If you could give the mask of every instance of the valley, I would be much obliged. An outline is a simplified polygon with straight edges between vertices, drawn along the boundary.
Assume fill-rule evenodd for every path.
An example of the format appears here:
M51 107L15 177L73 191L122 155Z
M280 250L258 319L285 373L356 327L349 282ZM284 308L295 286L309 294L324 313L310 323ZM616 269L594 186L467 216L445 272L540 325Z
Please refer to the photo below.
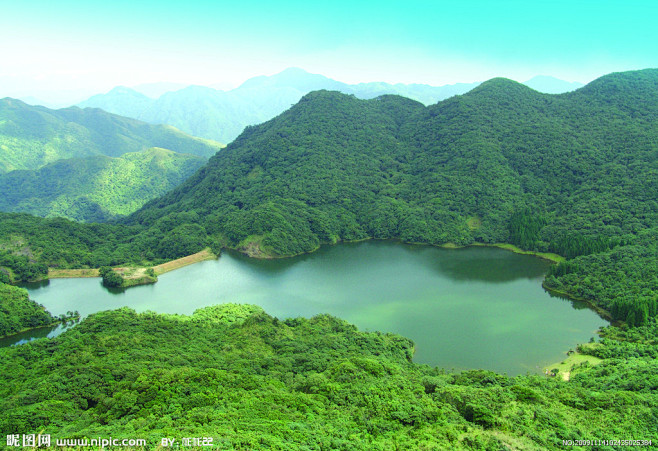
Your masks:
M394 442L404 449L555 449L566 440L609 435L649 440L657 435L658 347L658 177L658 69L608 74L575 91L558 95L541 94L509 79L494 78L465 93L428 106L404 97L388 95L365 100L334 91L314 91L277 117L243 131L180 184L128 214L89 223L10 212L0 213L0 286L42 280L29 288L30 298L57 314L75 309L87 318L54 337L0 349L5 368L0 377L0 430L10 432L48 430L63 436L99 434L123 436L130 430L155 443L161 435L210 433L227 448L284 448L314 442L320 448L387 449ZM207 258L162 276L156 284L106 291L95 278L43 280L49 275L93 274L98 267L149 268L155 273ZM541 287L586 301L614 320L611 327L582 303L550 297ZM494 248L492 244L545 256L555 263ZM102 114L99 110L71 110L71 114ZM25 292L11 286L12 296L27 299ZM531 335L515 335L517 327Z

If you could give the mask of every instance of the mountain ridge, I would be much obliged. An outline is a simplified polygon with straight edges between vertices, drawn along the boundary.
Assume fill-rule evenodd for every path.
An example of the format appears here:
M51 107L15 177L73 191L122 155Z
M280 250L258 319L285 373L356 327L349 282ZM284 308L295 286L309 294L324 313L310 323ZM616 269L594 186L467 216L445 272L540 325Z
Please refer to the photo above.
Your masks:
M5 98L0 101L0 171L7 172L14 169L36 169L48 163L64 158L98 155L118 156L127 152L134 152L153 147L161 147L193 154L207 158L220 149L222 144L190 136L171 126L155 125L110 113L98 108L82 109L76 106L57 110L53 110L39 106L31 106L17 99Z
M148 200L171 189L199 168L207 157L221 149L221 144L187 135L171 126L155 125L108 113L100 109L83 109L73 107L57 110L31 106L14 98L0 99L0 210L27 212L43 216L61 216L82 221L105 221L132 212Z
M190 134L229 143L248 125L253 125L270 119L286 110L304 95L313 90L337 90L366 100L387 94L401 95L428 105L455 95L464 94L480 83L459 83L441 86L432 86L424 84L391 84L383 82L369 82L354 84L343 83L319 74L311 74L299 68L288 68L281 72L270 76L259 76L251 78L232 90L226 91L207 89L205 99L192 100L198 93L185 88L165 93L158 99L152 99L145 103L137 95L134 102L127 102L123 108L119 99L110 93L97 95L77 105L84 107L100 107L116 113L136 118L151 123L169 123ZM196 102L195 107L191 107L192 102Z

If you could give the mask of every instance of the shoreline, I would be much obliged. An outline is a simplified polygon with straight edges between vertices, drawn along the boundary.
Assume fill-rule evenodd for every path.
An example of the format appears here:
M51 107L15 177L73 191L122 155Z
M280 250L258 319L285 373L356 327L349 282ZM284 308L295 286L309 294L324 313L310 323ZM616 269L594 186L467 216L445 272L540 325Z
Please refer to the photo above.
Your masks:
M254 252L254 247L232 247L226 246L221 248L236 252L250 258L265 260L291 258L314 253L324 246L332 246L344 243L358 243L372 240L381 241L389 241L404 245L427 246L448 249L463 249L469 247L485 247L496 248L522 255L528 255L543 259L555 264L567 260L558 254L528 251L508 243L482 243L476 242L465 245L460 245L450 242L438 245L434 244L405 242L399 239L379 239L368 237L363 239L353 240L344 240L327 243L322 243L310 251L288 256L276 256ZM199 252L151 267L157 276L200 262L219 258L208 247ZM563 291L550 288L542 281L542 288L551 294L574 301L583 302L591 310L614 326L618 326L621 322L613 320L609 312L587 300ZM49 270L49 278L77 278L100 277L97 269L79 269ZM30 328L2 338L9 337L30 330L48 326L39 326L34 328ZM119 269L145 269L150 267L128 267ZM558 365L557 363L542 369L549 370ZM568 362L573 361L568 356ZM49 326L62 322L58 321ZM136 286L137 284L124 287ZM580 352L575 354L581 356Z
M571 353L567 353L567 357L561 361L546 366L542 368L547 377L556 377L563 381L568 382L571 378L571 373L575 370L577 370L584 365L595 366L603 362L605 360L588 354L584 354L576 350ZM551 376L553 369L558 369L554 376ZM586 345L579 345L585 347L593 345L591 343Z
M0 340L13 337L22 333L31 331L33 330L49 328L57 325L71 321L79 320L81 316L77 316L71 317L61 320L57 320L49 324L36 326L25 328L19 331L9 334L2 336L0 336Z
M396 239L379 239L368 237L363 239L353 240L343 240L330 243L322 243L310 251L288 256L276 256L252 252L253 248L247 248L238 246L232 247L227 246L222 248L241 253L249 258L268 259L291 258L314 253L323 246L331 246L343 243L355 243L373 240L384 241L395 241L402 244L432 246L447 249L460 249L468 247L491 247L501 249L522 255L529 255L549 261L556 264L567 259L557 254L531 251L524 250L512 244L506 243L480 243L476 242L466 245L460 245L450 242L437 245L425 243L411 243ZM151 267L157 276L203 261L216 259L220 256L215 254L208 247L199 252ZM542 288L551 294L571 300L585 303L594 312L614 326L618 326L620 322L614 321L610 313L588 300L546 286L542 280ZM100 277L97 269L88 269L49 269L48 278L79 278ZM124 287L137 286L137 284ZM143 269L147 267L136 267Z
M368 237L363 239L351 240L342 240L330 243L321 243L312 250L292 255L272 255L254 251L252 247L239 246L233 247L226 246L222 248L240 253L250 258L266 260L290 258L312 254L324 246L332 246L344 243L358 243L372 240L381 241L394 241L401 244L431 246L446 249L461 249L469 247L491 247L506 250L517 254L534 256L554 263L558 263L567 260L558 254L530 251L524 250L512 244L506 243L484 243L474 242L467 245L460 245L450 242L439 244L433 244L417 242L406 242L396 238L382 239ZM117 267L112 269L120 270L152 268L157 276L190 265L203 261L216 259L220 256L215 254L208 247L199 252L151 267ZM43 280L63 278L85 278L100 277L99 270L95 268L71 269L60 269L48 268L48 278ZM568 298L589 303L585 300L576 298L564 293L544 287L549 290Z
M418 242L406 242L396 238L380 239L367 237L362 239L352 240L343 240L327 243L321 243L316 247L309 251L291 255L272 255L260 252L260 248L256 253L251 246L226 246L222 248L238 252L250 258L267 260L271 259L290 258L311 254L315 252L324 246L331 246L343 243L358 243L372 240L383 241L394 241L402 244L430 246L447 249L460 249L470 247L492 247L510 251L517 254L534 256L555 263L559 263L567 259L557 254L524 250L512 244L506 243L483 243L475 242L465 245L460 245L450 242L439 244L433 244ZM220 258L208 247L199 252L157 265L149 267L116 267L115 270L144 269L152 268L157 276L198 262ZM85 278L100 277L98 268L66 269L49 268L47 280L62 278ZM559 293L565 296L571 298L567 293Z
M152 268L157 276L198 262L219 258L208 247L199 252L151 267L121 267L113 268L118 270L135 269L143 269ZM99 268L69 269L57 269L49 268L48 275L48 279L69 278L87 278L100 277Z
M585 303L590 309L596 312L599 316L607 321L609 321L611 325L616 326L623 324L623 322L618 320L614 320L614 319L609 312L593 303L592 301L576 296L564 291L559 290L546 286L543 280L542 286L546 291L553 295L571 300Z
M403 244L429 246L447 249L461 249L469 247L493 247L510 251L516 254L534 256L555 263L564 262L566 258L558 254L546 252L541 252L525 250L509 243L485 243L475 242L465 245L460 245L450 242L439 244L435 244L420 242L409 242L396 238L380 238L366 237L366 238L351 240L341 240L334 242L321 243L316 247L309 251L288 255L273 255L254 250L253 246L247 245L232 247L226 246L222 249L229 249L233 251L241 253L251 258L261 259L265 260L269 259L290 258L311 254L315 252L324 246L331 246L343 243L356 243L368 241L394 241Z

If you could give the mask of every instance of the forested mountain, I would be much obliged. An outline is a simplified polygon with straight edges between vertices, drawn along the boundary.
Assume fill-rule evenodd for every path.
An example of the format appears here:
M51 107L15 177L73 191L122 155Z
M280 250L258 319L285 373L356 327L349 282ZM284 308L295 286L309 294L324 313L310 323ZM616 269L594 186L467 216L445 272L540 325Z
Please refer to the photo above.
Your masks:
M336 90L362 98L369 99L385 94L397 94L429 104L472 89L478 83L467 83L437 87L419 84L412 85L379 83L365 83L350 85L316 74L310 74L300 69L291 68L272 76L261 76L250 79L237 88L226 92L206 87L192 86L172 92L167 92L157 99L150 99L134 90L123 87L116 88L106 94L96 95L78 105L83 108L93 107L156 124L169 124L193 135L228 143L241 133L245 126L257 124L270 119L288 109L304 95L311 91L325 89Z
M319 91L306 95L298 104L274 120L248 129L221 153L214 156L203 170L166 196L153 201L129 220L149 225L170 214L194 211L199 215L199 223L234 246L258 242L265 254L290 255L311 250L320 242L348 239L398 237L408 241L467 244L473 241L510 241L510 221L531 208L531 215L545 222L533 237L513 237L527 245L570 255L582 252L565 243L575 236L585 239L622 237L658 224L655 196L656 138L658 127L653 120L658 110L657 71L609 75L572 94L542 95L520 84L504 79L492 79L470 92L429 107L401 97L386 96L366 101L335 92Z
M285 111L307 93L317 90L334 90L363 99L371 99L382 95L395 94L430 105L455 95L461 95L476 87L479 83L462 83L440 86L432 86L424 84L411 84L375 82L352 84L343 83L317 74L311 74L297 68L290 68L272 76L259 76L248 80L237 88L226 92L205 87L193 86L166 93L157 99L151 99L130 88L118 87L105 94L95 95L77 106L102 108L107 111L157 124L170 124L190 134L229 143L247 126L264 122ZM552 77L536 77L524 83L541 92L558 93L574 90L582 84L568 83Z
M16 99L5 98L0 100L0 173L18 169L36 170L47 164L61 159L85 157L97 155L116 157L129 152L137 152L154 147L165 148L176 152L192 154L208 158L222 147L218 143L189 136L170 126L153 125L113 114L97 109L82 109L75 107L57 110L51 110L44 107L28 105Z
M0 101L0 211L27 212L42 216L62 216L81 221L103 221L133 212L147 201L167 191L180 183L202 165L206 158L223 148L219 143L187 135L169 126L153 125L108 113L99 109L80 109L76 107L59 110L30 106L20 101L6 98Z
M16 170L6 173L0 173L0 211L29 213L45 217L63 217L84 222L104 222L119 216L132 213L149 200L163 194L178 185L203 165L207 159L199 156L179 153L159 148L153 148L138 152L126 153L118 157L110 157L103 155L58 160L35 170Z

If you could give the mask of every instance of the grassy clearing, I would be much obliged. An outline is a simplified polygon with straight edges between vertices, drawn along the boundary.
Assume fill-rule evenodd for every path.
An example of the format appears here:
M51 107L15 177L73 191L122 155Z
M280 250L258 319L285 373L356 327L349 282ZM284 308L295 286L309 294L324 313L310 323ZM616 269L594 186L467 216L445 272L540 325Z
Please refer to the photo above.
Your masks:
M57 269L49 268L48 274L48 278L52 279L55 278L77 278L96 277L100 277L98 269Z
M477 216L471 216L473 217L469 217L466 221L467 226L471 231L476 230L480 228L482 223L481 219Z
M573 373L578 370L578 368L584 365L592 366L597 365L603 361L603 360L597 357L578 353L574 353L561 362L550 365L544 368L545 371L552 372L552 370L557 369L557 377L561 377L563 380L568 381Z
M147 268L143 267L123 267L119 268L114 268L115 272L119 274L125 279L138 279L146 276L146 272Z

